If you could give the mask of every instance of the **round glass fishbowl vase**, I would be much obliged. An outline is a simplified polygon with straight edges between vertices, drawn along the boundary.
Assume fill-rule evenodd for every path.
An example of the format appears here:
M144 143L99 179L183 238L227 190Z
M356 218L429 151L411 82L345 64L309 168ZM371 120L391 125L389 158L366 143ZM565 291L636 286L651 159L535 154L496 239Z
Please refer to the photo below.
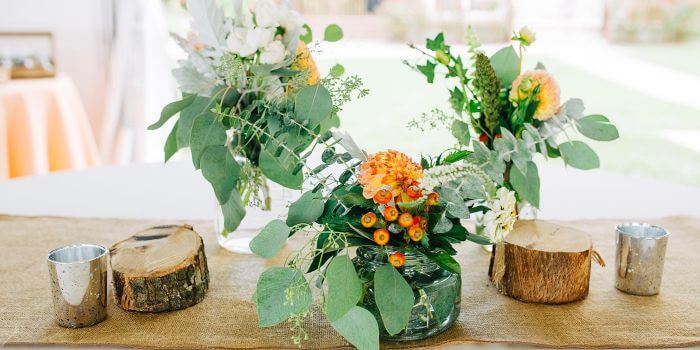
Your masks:
M443 269L424 255L417 252L405 252L406 264L398 270L412 288L414 296L414 305L406 328L398 334L390 335L383 326L380 313L375 301L373 286L370 281L364 287L365 293L360 303L375 316L379 325L380 339L390 341L408 341L424 339L437 335L450 327L459 315L461 298L461 280L460 275ZM372 275L377 267L387 264L386 253L378 247L365 246L357 248L357 255L353 260L355 267L363 280Z

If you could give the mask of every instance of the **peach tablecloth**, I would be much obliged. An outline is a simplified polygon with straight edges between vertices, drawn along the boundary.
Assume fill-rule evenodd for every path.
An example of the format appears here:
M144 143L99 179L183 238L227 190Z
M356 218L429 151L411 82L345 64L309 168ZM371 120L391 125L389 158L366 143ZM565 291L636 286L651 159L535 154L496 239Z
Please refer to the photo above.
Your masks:
M97 146L83 105L76 88L71 79L66 76L60 75L54 78L22 80L12 80L0 84L0 180L22 176L46 174L51 171L70 169L80 169L96 165L98 161Z

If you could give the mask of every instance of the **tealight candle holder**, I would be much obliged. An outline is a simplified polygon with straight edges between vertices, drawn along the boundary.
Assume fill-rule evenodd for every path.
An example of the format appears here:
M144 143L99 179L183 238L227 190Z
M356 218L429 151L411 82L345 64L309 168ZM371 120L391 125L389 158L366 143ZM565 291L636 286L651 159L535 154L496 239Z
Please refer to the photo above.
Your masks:
M616 274L615 287L624 292L636 295L655 295L659 293L669 232L661 227L643 223L627 223L616 226Z

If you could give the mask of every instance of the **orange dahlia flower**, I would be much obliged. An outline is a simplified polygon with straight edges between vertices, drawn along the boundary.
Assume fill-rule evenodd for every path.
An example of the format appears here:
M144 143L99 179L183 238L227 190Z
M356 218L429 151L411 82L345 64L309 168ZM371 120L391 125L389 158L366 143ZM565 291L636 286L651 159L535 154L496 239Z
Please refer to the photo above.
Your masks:
M363 188L363 196L368 199L373 198L378 191L384 188L390 191L394 197L402 195L411 185L418 185L423 176L423 172L421 166L404 154L394 150L389 150L371 155L368 160L362 163L360 167L360 173L358 177L358 181Z
M558 111L560 107L560 89L556 81L552 75L545 70L525 71L513 81L509 97L510 100L517 103L527 98L533 91L539 85L539 91L533 98L539 102L534 114L533 118L543 121L547 120L554 116Z
M316 64L307 46L303 41L299 41L296 51L296 59L293 63L291 67L293 69L308 73L307 84L312 85L318 83L320 75Z

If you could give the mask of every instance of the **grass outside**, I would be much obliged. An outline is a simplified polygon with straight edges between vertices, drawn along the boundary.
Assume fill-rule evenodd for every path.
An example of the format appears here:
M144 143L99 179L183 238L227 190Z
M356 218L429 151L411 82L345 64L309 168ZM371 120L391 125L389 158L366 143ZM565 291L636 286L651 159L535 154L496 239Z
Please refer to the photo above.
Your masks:
M687 185L700 186L700 153L672 142L662 136L676 130L700 132L700 111L666 102L595 76L549 57L530 56L524 67L534 66L535 62L542 61L558 80L562 90L562 100L574 97L582 98L586 106L586 114L605 114L618 126L621 135L620 139L610 143L587 141L598 153L601 159L601 169L613 172L654 178ZM421 154L434 154L455 144L454 140L447 130L422 132L405 128L408 122L435 107L450 111L447 100L447 84L439 79L434 85L428 85L422 76L402 64L399 59L350 59L342 62L348 73L361 75L371 94L362 100L349 103L341 115L342 127L351 133L361 147L370 152L391 148L399 149L416 157ZM675 61L679 68L692 70L696 68L680 59ZM320 62L321 71L327 71L334 62ZM653 61L657 56L649 55Z

